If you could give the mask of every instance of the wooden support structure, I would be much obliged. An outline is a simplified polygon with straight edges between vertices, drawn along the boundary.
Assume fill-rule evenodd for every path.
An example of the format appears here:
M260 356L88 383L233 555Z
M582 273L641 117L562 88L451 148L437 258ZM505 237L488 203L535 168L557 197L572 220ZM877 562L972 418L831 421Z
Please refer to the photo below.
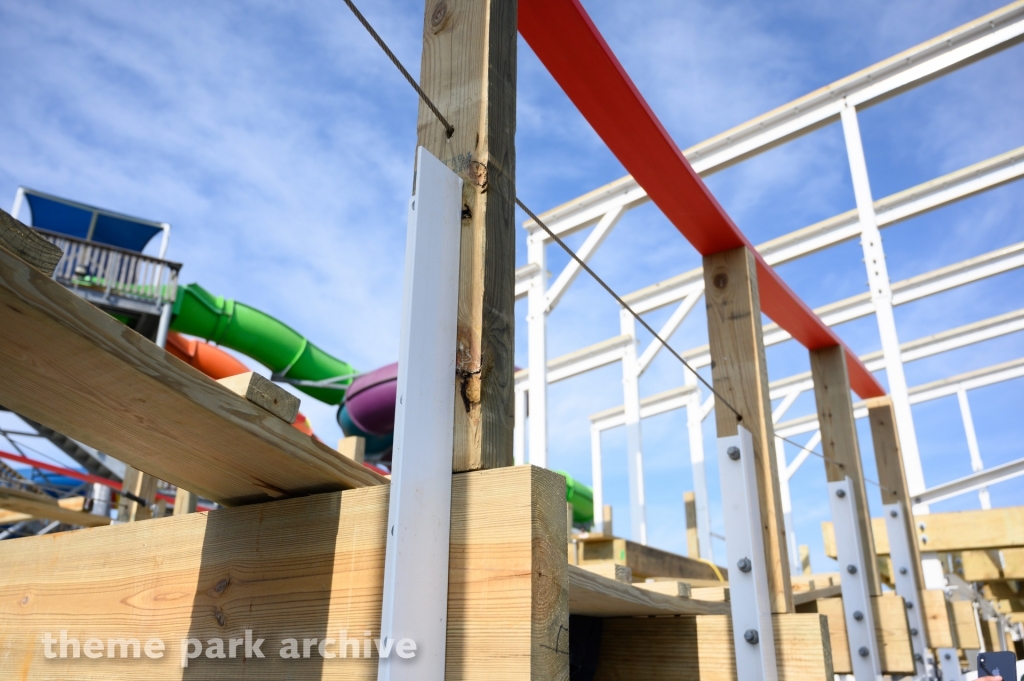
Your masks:
M217 382L232 392L266 410L289 424L294 422L300 406L300 399L268 379L254 372L247 372L242 374L216 380Z
M809 545L799 545L798 550L801 564L800 566L802 575L812 575L812 570L810 560Z
M882 673L887 674L914 674L915 667L904 599L891 593L871 598L876 639L878 643ZM844 608L841 598L829 597L806 601L797 607L799 612L814 612L827 616L834 670L836 674L851 674L853 670L848 640Z
M177 516L196 512L198 497L197 495L184 489L179 487L176 492L173 509L173 515Z
M11 523L32 519L41 519L55 521L74 526L87 527L96 527L110 524L110 518L87 513L82 510L84 501L83 497L75 497L59 500L49 496L0 486L0 515L0 523Z
M929 647L936 649L957 647L953 622L945 592L941 589L926 589L921 591L920 596L922 611Z
M152 476L138 470L131 466L127 466L124 476L120 499L117 512L119 522L133 522L153 518L151 507L155 501L158 480ZM137 499L141 499L145 502L141 504ZM135 499L130 498L128 494L132 495Z
M669 578L689 582L693 579L713 580L719 583L727 580L727 570L703 561L681 556L624 539L582 536L577 538L578 564L582 566L594 563L614 563L626 566L631 569L634 580L641 580L649 578Z
M861 561L871 596L880 596L882 592L875 558L870 513L866 493L853 409L851 393L844 349L840 345L810 351L810 360L826 475L828 482L842 481L846 477L850 478L853 491L857 529L862 549Z
M337 450L344 456L358 463L362 464L365 459L365 446L366 442L365 438L358 436L347 436L339 441Z
M450 0L427 0L426 5L420 78L421 87L455 129L450 138L441 122L421 100L419 107L417 142L463 178L463 211L456 361L453 470L460 471L511 466L514 422L513 353L515 237L515 145L518 1L514 0L483 0L479 2L454 2Z
M60 248L50 242L37 232L4 211L0 209L0 247L5 248L48 277L52 276L63 254Z
M977 617L974 602L966 600L957 600L950 603L955 635L957 642L957 647L964 650L981 649L981 643L979 636Z
M695 492L688 491L683 494L684 501L687 543L687 555L692 558L701 558L700 553L697 526Z
M713 383L717 393L715 413L718 437L736 436L740 419L752 436L756 460L757 488L772 613L793 613L793 606L789 563L781 503L762 326L755 257L747 247L740 247L703 257L703 265Z
M384 477L350 460L246 400L230 393L210 378L176 358L0 247L0 404L80 442L85 443L151 475L225 505L252 503L286 496L383 484Z
M620 617L710 614L728 614L729 608L727 603L693 599L639 588L576 566L569 566L568 608L571 614L599 617Z
M103 680L124 677L126 659L45 658L44 633L104 641L113 638L163 639L167 646L163 658L132 660L150 678L253 679L306 678L376 680L378 655L368 641L369 658L322 659L314 646L310 659L282 659L279 654L284 637L326 639L379 637L389 485L367 488L0 543L0 678ZM568 679L568 576L564 556L563 479L554 473L529 466L456 475L453 484L446 679ZM211 659L201 654L181 669L180 639L196 638L205 646L213 639L243 638L247 629L263 640L264 658ZM337 653L340 647L332 641L325 650Z

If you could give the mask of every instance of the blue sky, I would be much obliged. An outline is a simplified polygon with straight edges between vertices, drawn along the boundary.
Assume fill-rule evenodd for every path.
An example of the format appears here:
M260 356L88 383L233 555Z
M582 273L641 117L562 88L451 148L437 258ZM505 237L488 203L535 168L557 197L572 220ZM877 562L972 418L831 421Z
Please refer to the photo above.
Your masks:
M396 358L407 198L411 189L416 113L414 94L340 2L38 2L0 4L0 75L6 91L0 115L0 201L11 201L19 184L173 225L169 258L184 263L183 278L271 313L362 370ZM684 148L1001 6L993 1L866 0L858 3L653 0L629 3L589 0L585 6L672 136ZM1024 47L1018 46L862 112L861 125L874 194L881 197L1024 144ZM838 123L710 177L707 184L755 244L849 209L855 204ZM621 167L520 40L517 151L518 195L540 213L624 174ZM883 230L890 273L894 281L1024 240L1024 201L1019 184L1012 184ZM591 263L619 292L627 293L697 265L698 255L650 204L628 214ZM651 544L684 552L681 492L691 488L684 414L679 411L643 423ZM611 366L551 388L551 465L590 480L588 414L621 403L620 370ZM896 309L901 340L909 340L1022 307L1024 276L1013 272ZM619 333L616 306L595 284L580 278L550 320L549 354L556 356ZM780 268L784 277L811 305L822 305L866 290L859 246L853 242ZM914 408L927 483L934 484L971 472L955 397ZM983 458L988 466L1020 458L1022 382L1014 381L974 391L971 397ZM362 10L414 74L418 71L423 4L404 0L364 1ZM913 385L1022 356L1024 339L1018 334L907 365L908 381ZM831 569L821 552L820 522L828 518L823 467L812 459L792 481L798 541L811 544L815 569ZM623 432L604 434L606 489L621 533L629 528ZM772 379L808 369L806 353L791 342L768 351ZM641 380L644 396L680 384L683 370L663 355ZM839 332L859 353L879 349L878 331L870 319L840 326ZM332 409L306 397L302 406L325 441L338 437ZM679 349L707 342L701 314L694 314L671 341ZM995 505L1021 504L1020 485L1012 482L991 489ZM526 365L524 305L517 306L517 364ZM976 507L975 494L935 506L935 511ZM875 476L869 437L860 437L869 478ZM712 465L713 522L719 532L717 473ZM548 268L557 274L567 259L551 248ZM808 395L790 411L791 417L814 410ZM517 263L525 262L525 241L520 233Z

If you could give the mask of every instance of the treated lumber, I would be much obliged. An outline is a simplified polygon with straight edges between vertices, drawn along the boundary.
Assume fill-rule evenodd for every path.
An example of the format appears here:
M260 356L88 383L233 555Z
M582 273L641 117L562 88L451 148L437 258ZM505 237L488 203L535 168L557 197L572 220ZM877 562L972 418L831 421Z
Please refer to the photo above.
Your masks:
M151 507L155 502L158 480L152 476L146 474L131 466L126 466L117 513L120 522L133 522L153 518ZM138 499L142 499L146 503L141 503L128 497L127 492Z
M1024 547L1024 505L994 509L938 513L915 516L914 521L918 549L922 551L950 552L1019 549ZM872 518L876 554L888 555L890 550L884 518ZM822 525L825 553L831 557L835 557L835 547L834 530L830 521L824 521Z
M142 471L227 506L264 501L279 497L383 484L384 477L348 459L262 409L229 393L220 385L0 248L0 404L67 436L98 449Z
M688 491L683 494L685 514L687 545L687 556L694 558L700 558L700 554L697 525L695 493L691 491Z
M810 360L826 475L828 482L837 482L849 477L851 482L856 520L861 549L861 560L870 595L877 596L882 594L875 556L870 513L865 487L864 474L860 454L844 348L837 345L810 351Z
M1 522L18 522L24 519L44 519L81 527L97 527L110 524L110 518L91 514L82 511L82 497L77 497L66 500L58 500L52 497L31 492L4 487L0 487L0 508L22 517L11 516L16 519L6 519Z
M810 562L809 547L808 545L800 545L798 548L799 552L801 573L803 575L808 575L812 574L812 570Z
M632 584L632 572L628 566L611 563L591 563L580 567L585 570L594 574L610 579L628 584Z
M285 660L277 655L283 637L334 638L344 629L355 638L379 638L389 486L376 486L254 505L0 543L0 678L93 681L125 678L125 660L43 659L42 632L67 630L69 636L163 638L169 646L164 659L134 661L146 678L376 680L376 652L365 658ZM567 578L564 557L564 479L548 471L526 466L453 476L446 679L567 679ZM265 659L193 659L187 670L180 669L179 638L243 637L245 628L264 639Z
M596 681L618 681L624 679L642 679L646 681L731 681L737 679L731 621L728 614L639 619L619 618L604 620ZM814 614L778 614L772 616L779 681L833 681L827 618Z
M599 575L576 566L569 565L568 605L570 614L600 617L626 617L631 616L717 614L728 613L729 604L683 598L654 592Z
M517 58L517 2L513 0L483 0L479 2L454 2L447 0L426 1L420 83L427 96L441 108L455 132L449 138L442 124L421 100L419 108L417 142L464 179L456 361L453 470L458 471L513 466L513 395L515 224L515 150Z
M695 588L691 586L691 596L693 599L730 602L730 591L728 587L697 587Z
M183 515L196 512L197 508L198 495L181 488L177 488L172 514L176 516Z
M832 598L841 595L841 584L836 584L794 593L794 605L799 606L819 599Z
M763 340L761 314L755 259L751 249L740 247L703 257L703 267L713 383L717 396L715 409L717 433L719 438L737 435L740 420L753 437L757 488L767 576L772 613L793 612L790 572L781 502L765 350Z
M722 598L703 598L693 594L694 591L688 583L676 581L654 581L650 582L642 581L633 583L635 587L649 591L682 598L696 598L699 600L726 600Z
M63 254L62 250L50 242L32 228L24 224L0 208L0 247L5 248L28 264L48 277L52 276Z
M881 670L887 674L900 674L913 673L915 668L908 621L906 616L904 599L894 594L888 593L881 596L871 597L876 636L879 647ZM827 616L835 674L852 674L852 666L842 598L830 597L806 602L799 606L801 612L814 612Z
M979 649L981 645L981 640L978 633L974 603L966 600L951 601L950 606L957 644L960 649Z
M366 442L365 438L358 436L347 436L339 440L337 449L342 455L358 463L362 464L365 460L365 446Z
M942 589L927 589L920 592L920 601L929 647L936 648L950 648L957 647L954 628L952 624L953 620L945 594Z
M272 381L255 372L247 372L240 374L216 380L217 382L235 394L266 410L289 424L294 422L300 406L300 399Z
M578 537L579 564L584 565L594 562L611 562L628 566L632 571L633 579L638 581L650 578L669 578L693 583L691 579L699 579L720 581L719 573L727 579L727 571L723 568L718 568L718 573L710 563L686 557L623 539L608 539L590 536L591 537Z
M822 573L800 575L794 575L792 578L792 586L794 594L811 590L825 588L829 586L840 584L840 573L836 572Z

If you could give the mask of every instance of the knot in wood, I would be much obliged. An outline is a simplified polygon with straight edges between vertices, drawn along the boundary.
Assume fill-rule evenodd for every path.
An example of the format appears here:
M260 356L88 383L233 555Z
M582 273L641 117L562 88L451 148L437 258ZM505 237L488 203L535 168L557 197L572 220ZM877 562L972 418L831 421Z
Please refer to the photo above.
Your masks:
M727 273L719 273L714 275L713 280L713 284L715 288L720 290L725 288L728 284L729 279Z
M446 1L442 1L436 5L431 15L431 24L432 28L437 28L441 26L447 16L447 12L448 10Z

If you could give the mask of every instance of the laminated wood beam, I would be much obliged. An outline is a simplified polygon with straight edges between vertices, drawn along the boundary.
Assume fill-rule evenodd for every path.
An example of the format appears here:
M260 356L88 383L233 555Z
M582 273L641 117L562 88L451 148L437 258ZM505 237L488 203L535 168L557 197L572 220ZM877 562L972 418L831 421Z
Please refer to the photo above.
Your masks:
M733 681L737 678L731 620L727 614L643 619L619 618L604 620L596 681L617 681L621 679L643 679L647 681ZM779 681L834 681L827 618L814 614L779 614L772 615Z
M142 471L224 505L251 503L286 496L383 484L385 478L352 461L221 386L34 269L0 247L0 404L70 437L106 453Z
M859 448L850 387L844 351L839 345L810 351L810 360L826 475L828 482L841 481L848 476L852 483L858 532L862 549L861 562L864 568L870 595L878 597L882 593L875 556L870 513L865 489L864 476Z
M740 247L705 256L703 260L713 384L718 394L715 405L718 438L737 435L740 420L751 434L756 458L757 489L771 607L774 613L793 612L790 572L781 501L765 352L762 333L760 294L755 260L750 248Z
M517 0L484 0L478 1L426 0L420 85L454 128L451 138L433 112L420 100L418 122L418 142L463 178L463 210L456 361L453 470L460 471L513 466L513 354L515 238L515 156L517 49Z
M366 488L42 537L0 542L0 679L107 681L134 671L136 677L167 679L337 679L371 681L377 678L377 655L371 642L369 658L321 659L314 646L310 659L283 659L278 655L284 638L338 639L342 629L353 639L379 638L389 486ZM564 480L555 473L526 466L454 476L447 632L447 679L568 679L568 588L565 559ZM162 638L168 646L163 659L45 659L42 634L64 630L76 638ZM202 655L180 668L180 638L196 638L205 644L212 638L244 638L245 629L264 641L262 658L212 659ZM328 643L327 652L338 652L337 643Z
M612 617L699 614L723 614L729 612L729 605L725 603L684 598L639 588L595 573L576 566L568 566L569 576L568 606L570 614L603 617Z
M682 556L624 539L577 538L579 564L584 565L589 563L612 562L631 568L634 580L641 580L649 578L669 578L689 582L694 579L709 580L719 583L727 579L727 569L717 568L710 563Z
M882 672L886 674L913 674L915 670L908 620L906 616L904 599L894 594L887 594L882 596L875 596L871 599ZM831 597L813 600L800 605L799 612L814 612L827 616L835 674L852 674L852 667L842 598Z
M110 524L110 518L83 512L84 497L73 497L59 500L51 497L5 487L0 488L0 524L12 523L30 519L41 519L61 522L69 525L83 527L97 527Z

